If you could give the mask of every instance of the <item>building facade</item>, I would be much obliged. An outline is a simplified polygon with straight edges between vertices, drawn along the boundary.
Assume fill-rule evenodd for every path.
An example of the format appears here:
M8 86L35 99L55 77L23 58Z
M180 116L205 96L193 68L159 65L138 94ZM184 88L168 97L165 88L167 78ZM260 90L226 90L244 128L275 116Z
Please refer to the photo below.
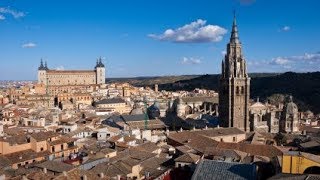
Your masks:
M284 107L281 115L280 124L280 130L281 132L292 133L298 133L299 131L300 122L298 109L297 105L293 102L293 99L291 95L287 100Z
M273 133L278 133L279 131L279 122L281 115L282 111L283 110L273 105L266 103L259 102L258 98L256 103L255 101L249 108L249 112L250 118L249 117L250 125L250 131L264 132L264 133L268 132Z
M43 63L42 59L38 70L38 84L43 84L47 86L57 86L84 85L101 84L105 84L105 66L102 62L101 58L100 57L97 61L96 65L94 70L50 70L47 65L47 63L43 64Z
M236 20L235 16L234 18L230 40L227 46L227 51L224 59L222 62L222 71L220 80L219 91L219 114L221 125L224 127L236 127L242 130L246 131L250 131L249 118L249 109L250 83L250 79L248 76L246 66L246 62L243 56L241 43L239 40L237 27Z

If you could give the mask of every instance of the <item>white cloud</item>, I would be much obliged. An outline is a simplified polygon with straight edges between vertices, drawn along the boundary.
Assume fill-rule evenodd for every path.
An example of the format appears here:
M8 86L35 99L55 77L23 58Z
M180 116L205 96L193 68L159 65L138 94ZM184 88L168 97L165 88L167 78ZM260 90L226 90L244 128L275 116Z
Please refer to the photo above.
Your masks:
M197 64L201 64L201 59L199 58L195 58L191 57L187 58L189 57L183 57L181 61L181 64L187 65L194 64L192 65Z
M271 60L255 61L249 61L248 64L249 68L256 70L255 71L260 70L258 71L271 72L282 71L286 71L289 69L292 71L302 72L309 71L320 71L320 52L316 53L306 53L302 55L294 56L283 57L279 56L280 57L272 58Z
M222 51L221 52L222 56L225 56L227 52L224 50Z
M6 17L0 14L0 20L4 20L5 18Z
M57 67L54 69L59 70L65 70L64 66L63 67L62 65Z
M158 40L175 42L182 43L195 43L212 42L216 42L221 41L223 37L227 32L227 30L219 26L215 25L209 25L211 24L206 25L206 20L198 19L199 20L190 23L178 28L174 29L167 29L164 33L159 35L153 34L149 34L148 36L154 39Z
M35 43L29 42L30 43L26 43L22 45L22 48L33 48L37 46Z
M291 30L291 27L289 26L283 26L280 31L286 32Z
M4 18L4 15L10 15L14 17L16 19L20 18L25 16L25 13L23 12L12 9L9 7L0 7L0 16L1 14Z
M288 58L278 57L277 58L273 58L270 63L270 64L281 65L286 65L290 63L290 60Z

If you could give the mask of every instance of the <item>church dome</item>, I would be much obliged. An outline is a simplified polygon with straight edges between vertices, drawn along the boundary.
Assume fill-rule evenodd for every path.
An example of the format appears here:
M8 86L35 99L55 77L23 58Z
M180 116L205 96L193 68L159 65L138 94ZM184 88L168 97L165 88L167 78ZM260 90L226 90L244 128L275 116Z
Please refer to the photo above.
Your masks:
M297 105L293 102L292 97L293 96L290 96L288 101L284 108L284 110L285 110L287 114L293 114L298 113L298 109Z

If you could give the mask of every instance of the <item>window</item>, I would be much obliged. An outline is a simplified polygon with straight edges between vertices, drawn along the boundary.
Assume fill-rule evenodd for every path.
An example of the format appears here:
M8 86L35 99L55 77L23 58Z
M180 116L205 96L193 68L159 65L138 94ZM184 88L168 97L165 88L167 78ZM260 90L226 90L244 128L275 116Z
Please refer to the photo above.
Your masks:
M233 142L236 142L236 137L233 137Z
M241 94L244 94L244 87L242 85L241 90Z
M44 149L45 148L41 147L40 151L43 151Z
M52 152L55 152L55 148L56 147L52 146Z
M63 144L61 144L61 150L65 149L64 148Z

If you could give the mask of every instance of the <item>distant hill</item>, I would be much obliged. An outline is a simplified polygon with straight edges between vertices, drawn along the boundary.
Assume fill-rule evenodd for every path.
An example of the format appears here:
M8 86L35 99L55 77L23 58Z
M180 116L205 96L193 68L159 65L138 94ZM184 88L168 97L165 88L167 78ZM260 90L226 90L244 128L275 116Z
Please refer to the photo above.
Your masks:
M161 84L172 83L183 80L188 80L193 79L197 77L199 77L202 75L181 75L179 76L162 76L146 77L142 77L124 78L107 78L106 81L107 83L122 82L127 82L135 86L141 87L150 86L154 86L154 84Z
M251 87L251 97L255 97L259 96L263 98L277 93L282 94L289 94L293 96L295 101L298 103L300 109L305 110L309 109L316 113L320 113L320 72L304 73L300 73L289 72L279 75L271 77L264 77L252 78Z
M261 100L265 100L268 97L274 94L289 94L294 97L294 101L298 103L300 109L305 110L309 109L316 113L320 113L320 72L304 73L300 73L288 72L283 74L275 73L253 73L248 75L251 77L251 98L260 97ZM159 90L168 90L173 91L182 90L186 90L190 91L196 88L203 88L218 91L219 81L219 75L194 75L186 76L178 76L156 77L133 78L125 79L123 78L115 80L115 79L106 82L128 82L136 86L149 86L151 87L155 84L159 84Z

